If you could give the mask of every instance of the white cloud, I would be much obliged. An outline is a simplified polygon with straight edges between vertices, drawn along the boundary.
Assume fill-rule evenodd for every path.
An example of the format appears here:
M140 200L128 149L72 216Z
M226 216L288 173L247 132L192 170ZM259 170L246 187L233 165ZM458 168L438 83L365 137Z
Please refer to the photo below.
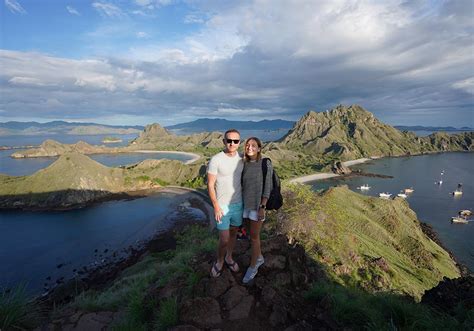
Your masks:
M466 92L474 95L474 77L470 77L470 78L460 81L456 82L452 85L454 88L466 91Z
M110 3L100 2L95 2L93 3L92 4L93 8L97 10L101 16L105 17L116 18L122 18L126 16L126 14L118 7Z
M201 15L194 13L193 14L189 14L185 16L184 21L184 23L189 24L200 24L204 23L206 19Z
M148 6L154 1L150 0L135 0L135 3L140 6Z
M49 84L44 82L37 78L31 77L26 77L16 76L9 79L9 83L13 84L14 85L35 86L41 87L42 86L50 86L54 84Z
M141 31L137 32L136 35L137 37L142 39L145 38L149 38L149 34L145 32Z
M451 124L472 121L474 85L472 49L474 25L468 14L471 3L452 8L453 3L433 2L427 10L425 2L373 1L262 1L252 2L196 2L192 13L201 13L205 20L198 28L180 39L158 43L151 38L135 39L141 35L131 23L109 21L89 36L105 54L102 59L77 60L49 57L43 54L7 51L0 51L0 87L5 100L0 100L0 108L13 115L24 116L43 112L50 118L61 116L86 118L116 116L121 118L139 116L161 119L170 115L191 120L193 116L224 116L235 119L287 118L296 119L309 109L324 110L341 103L359 103L377 116L392 123L433 124L444 117ZM115 34L134 38L138 45L119 53L110 51L111 57L103 50ZM65 105L60 113L59 108L47 108L40 100L56 99ZM158 6L156 1L141 1L140 9L148 12L147 6ZM422 123L413 121L428 111L431 115Z
M21 5L17 0L5 0L4 2L6 6L12 13L16 13L25 14L27 13Z
M66 6L67 11L71 14L78 16L82 15L73 7L71 6Z

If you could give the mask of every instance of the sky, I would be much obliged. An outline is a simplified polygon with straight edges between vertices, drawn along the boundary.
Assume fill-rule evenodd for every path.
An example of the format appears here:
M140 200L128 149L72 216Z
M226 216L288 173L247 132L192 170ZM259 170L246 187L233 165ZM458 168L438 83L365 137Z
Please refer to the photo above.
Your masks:
M254 1L142 0L69 0L0 0L0 121L40 121L64 120L120 125L143 125L155 122L165 125L187 122L200 118L224 118L229 120L298 119L310 110L325 111L339 105L359 104L387 124L396 125L474 126L474 2L433 0L379 1L334 0L300 1L258 0Z

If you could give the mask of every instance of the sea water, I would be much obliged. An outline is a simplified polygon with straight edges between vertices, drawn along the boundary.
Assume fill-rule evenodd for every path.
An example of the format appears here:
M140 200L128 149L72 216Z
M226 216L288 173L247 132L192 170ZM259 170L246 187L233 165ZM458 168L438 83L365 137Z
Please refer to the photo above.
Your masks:
M407 157L385 158L350 167L354 170L359 169L367 173L374 173L393 176L393 178L357 177L346 179L336 178L308 183L316 190L323 189L336 185L345 184L351 189L360 193L377 197L380 192L388 192L395 196L403 189L413 187L415 191L408 195L407 202L416 213L419 220L431 225L438 234L442 242L456 257L462 263L474 271L474 221L468 224L451 224L451 217L456 216L460 210L467 209L474 211L474 153L444 153ZM451 193L458 188L458 184L462 184L463 195L455 196ZM361 191L356 188L367 183L371 188L367 191ZM437 184L441 179L443 183L441 185Z

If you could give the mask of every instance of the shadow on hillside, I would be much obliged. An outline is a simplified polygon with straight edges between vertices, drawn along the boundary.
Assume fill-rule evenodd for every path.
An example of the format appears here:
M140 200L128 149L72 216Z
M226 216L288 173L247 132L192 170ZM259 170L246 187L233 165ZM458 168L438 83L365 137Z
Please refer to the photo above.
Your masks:
M328 270L328 266L310 256L303 247L295 243L286 254L289 262L287 266L290 273L294 273L294 269L301 269L302 265L306 265L305 272L308 277L308 285L300 293L304 300L304 318L313 325L323 322L331 328L371 329L377 330L388 329L471 329L474 325L474 303L472 299L474 278L472 276L462 277L454 280L444 279L435 287L426 291L421 303L417 303L413 298L395 291L383 290L368 291L354 286L343 286L333 281ZM297 289L300 283L292 276L292 289ZM273 286L278 287L278 275L274 276ZM315 315L317 320L310 321Z
M70 189L50 192L13 195L0 195L0 210L26 210L31 211L66 210L83 208L109 201L130 200L141 198L156 194L165 193L175 193L181 200L185 199L196 198L198 194L201 200L207 202L207 197L199 191L192 191L186 188L174 187L169 188L165 187L158 189L149 189L118 193L100 190L74 190ZM200 208L204 210L207 208Z
M81 208L94 204L106 201L115 200L140 198L145 196L150 192L143 191L139 191L132 193L115 193L107 191L97 190L75 190L70 189L66 190L40 193L34 193L14 195L0 195L0 209L7 209L34 210L63 210Z

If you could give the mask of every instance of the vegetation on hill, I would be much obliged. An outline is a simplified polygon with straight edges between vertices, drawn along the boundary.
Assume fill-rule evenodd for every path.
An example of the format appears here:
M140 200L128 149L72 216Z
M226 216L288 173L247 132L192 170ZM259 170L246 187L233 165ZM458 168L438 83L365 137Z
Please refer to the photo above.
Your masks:
M349 221L344 213L338 212L339 201L349 198L345 188L339 188L322 195L308 191L302 186L291 186L284 192L286 200L285 210L270 214L263 229L262 247L266 262L260 269L255 281L245 288L240 283L250 258L249 241L238 241L234 257L243 270L234 275L226 269L221 277L214 279L208 276L217 243L217 235L205 226L192 226L175 235L176 247L168 250L148 251L138 263L124 270L110 283L80 293L69 303L57 306L45 320L53 320L56 327L79 327L95 316L109 316L101 319L101 326L119 330L164 330L178 325L202 329L227 328L231 325L244 329L320 329L392 330L405 329L470 329L474 324L474 314L468 305L460 305L449 315L442 310L435 310L430 306L417 303L406 293L416 293L415 298L419 299L424 288L428 288L446 273L443 266L452 268L451 275L456 277L456 267L444 251L423 235L413 215L403 206L393 206L391 213L394 226L378 225L385 217L381 217L374 221L364 219L366 226ZM420 245L400 252L390 247L383 249L384 242L374 244L375 232L386 233L390 245L404 236L405 231L409 231L420 240ZM433 253L432 269L428 266L413 267L412 259L417 255L416 250ZM345 201L351 210L359 210L366 201L362 197ZM348 272L345 277L335 271L344 267L351 268L356 267L360 276ZM318 228L305 234L301 232L303 226L312 226ZM296 211L295 202L301 202L306 214ZM428 268L434 274L425 281L421 280ZM380 250L387 254L386 260L377 259ZM358 240L351 238L349 226L356 228L354 232ZM344 243L348 237L352 240L346 250ZM341 226L324 227L331 221ZM365 218L360 213L354 213L355 219ZM334 258L327 255L330 250L335 254ZM327 254L322 259L321 249ZM330 205L327 209L322 209L326 203Z
M204 184L205 168L203 160L190 165L186 165L179 161L173 160L145 160L137 164L122 168L107 167L80 153L66 153L48 167L40 170L30 176L12 176L0 175L0 208L70 208L116 195L141 190L151 189L169 185L175 185L191 187L200 187Z
M418 137L413 133L400 131L389 125L382 123L371 113L357 105L346 106L340 105L329 111L316 113L312 110L303 116L287 134L279 142L280 148L301 151L307 154L330 155L336 156L343 160L357 159L362 157L383 156L394 156L426 153L440 151L460 151L473 149L474 132L467 132L449 136L444 133L436 133L426 137Z
M386 200L366 196L353 192L346 187L335 187L319 194L312 191L310 187L303 185L290 185L286 193L285 208L278 214L282 230L289 238L302 244L309 255L326 266L328 274L336 281L347 286L359 287L371 292L388 291L409 295L419 300L424 291L433 287L445 276L451 278L460 276L458 268L447 252L423 233L416 216L404 199Z

